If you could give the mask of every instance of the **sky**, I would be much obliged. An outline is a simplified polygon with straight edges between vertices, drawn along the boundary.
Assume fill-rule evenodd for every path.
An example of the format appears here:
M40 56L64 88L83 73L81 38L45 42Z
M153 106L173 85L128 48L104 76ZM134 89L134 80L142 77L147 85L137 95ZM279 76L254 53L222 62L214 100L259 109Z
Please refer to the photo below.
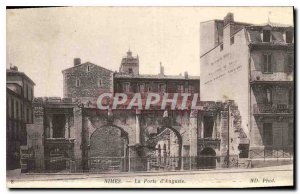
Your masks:
M50 8L28 9L7 10L6 43L6 68L9 68L10 64L17 66L19 70L25 73L36 83L35 90L35 96L63 96L63 83L62 70L73 66L73 58L81 58L82 62L91 62L114 71L118 70L122 58L130 48L134 56L139 55L141 74L158 74L160 61L165 68L165 75L177 75L186 71L191 75L200 75L200 22L216 19L223 19L228 12L232 12L236 21L258 24L265 23L269 20L274 23L293 24L293 11L291 7L65 7L63 8Z

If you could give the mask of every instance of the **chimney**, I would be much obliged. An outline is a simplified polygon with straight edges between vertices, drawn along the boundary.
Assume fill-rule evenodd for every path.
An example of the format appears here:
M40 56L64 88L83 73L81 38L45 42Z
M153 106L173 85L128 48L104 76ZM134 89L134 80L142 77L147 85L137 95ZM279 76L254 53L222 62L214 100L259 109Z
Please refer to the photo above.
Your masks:
M18 68L19 67L15 66L10 65L10 70L18 71Z
M74 66L80 65L81 63L81 59L79 58L74 58Z
M158 74L164 76L164 66L163 68L161 61L160 64L160 74Z
M227 24L231 23L234 23L234 14L229 12L224 18L224 28Z
M229 27L229 34L230 32L229 36L232 36L234 33L234 14L229 12L224 18L223 23L224 21L224 30ZM223 36L224 38L224 34L223 32Z
M188 72L186 71L185 70L184 75L185 79L188 79Z

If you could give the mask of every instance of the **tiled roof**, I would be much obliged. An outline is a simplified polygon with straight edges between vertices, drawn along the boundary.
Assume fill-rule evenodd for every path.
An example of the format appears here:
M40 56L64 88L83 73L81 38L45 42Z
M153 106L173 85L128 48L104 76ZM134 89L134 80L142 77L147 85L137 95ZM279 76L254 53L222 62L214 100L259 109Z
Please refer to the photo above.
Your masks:
M136 75L132 74L126 74L116 73L115 76L115 78L125 78L142 79L180 79L185 80L186 78L184 76L180 75L159 75L143 74ZM200 76L193 76L189 75L187 79L190 80L200 80Z
M62 72L72 69L72 68L76 68L83 65L90 65L88 64L92 65L105 69L105 70L113 72L113 71L101 66L95 64L90 62L84 62L86 63L82 63L78 65L70 67L66 69L62 70Z
M268 26L276 28L282 28L295 27L292 25L286 24L276 23L269 22L261 24L256 24L249 26L250 28L253 27L261 27Z

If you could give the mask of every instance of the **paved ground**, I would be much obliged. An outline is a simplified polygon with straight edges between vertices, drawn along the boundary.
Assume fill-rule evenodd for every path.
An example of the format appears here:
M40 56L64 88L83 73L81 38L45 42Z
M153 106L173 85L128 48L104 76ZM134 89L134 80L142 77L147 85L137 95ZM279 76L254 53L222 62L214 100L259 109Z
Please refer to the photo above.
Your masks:
M215 170L193 171L161 172L135 173L94 174L20 174L20 170L9 171L7 174L7 186L15 188L20 187L25 187L30 188L34 187L38 188L53 187L57 187L61 188L66 187L103 188L110 188L139 187L155 188L164 187L164 188L177 187L181 188L188 187L198 187L203 188L208 187L212 188L225 187L257 187L280 186L289 186L293 185L293 172L292 165L283 165L285 166L270 167L251 169L223 169Z

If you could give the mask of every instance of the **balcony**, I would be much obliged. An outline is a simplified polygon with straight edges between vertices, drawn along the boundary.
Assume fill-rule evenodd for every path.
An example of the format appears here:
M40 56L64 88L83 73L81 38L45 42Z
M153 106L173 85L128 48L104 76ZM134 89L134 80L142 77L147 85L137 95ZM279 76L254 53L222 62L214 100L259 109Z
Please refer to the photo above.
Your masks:
M251 71L251 74L250 83L260 83L277 82L293 82L293 72L278 72L268 73L264 73L260 71Z
M293 105L281 104L272 104L274 105L268 104L254 104L253 107L253 113L254 115L269 114L281 114L285 115L289 114L293 114Z
M210 138L198 138L198 147L200 151L202 149L208 147L215 149L220 147L220 143L221 141L220 139Z

